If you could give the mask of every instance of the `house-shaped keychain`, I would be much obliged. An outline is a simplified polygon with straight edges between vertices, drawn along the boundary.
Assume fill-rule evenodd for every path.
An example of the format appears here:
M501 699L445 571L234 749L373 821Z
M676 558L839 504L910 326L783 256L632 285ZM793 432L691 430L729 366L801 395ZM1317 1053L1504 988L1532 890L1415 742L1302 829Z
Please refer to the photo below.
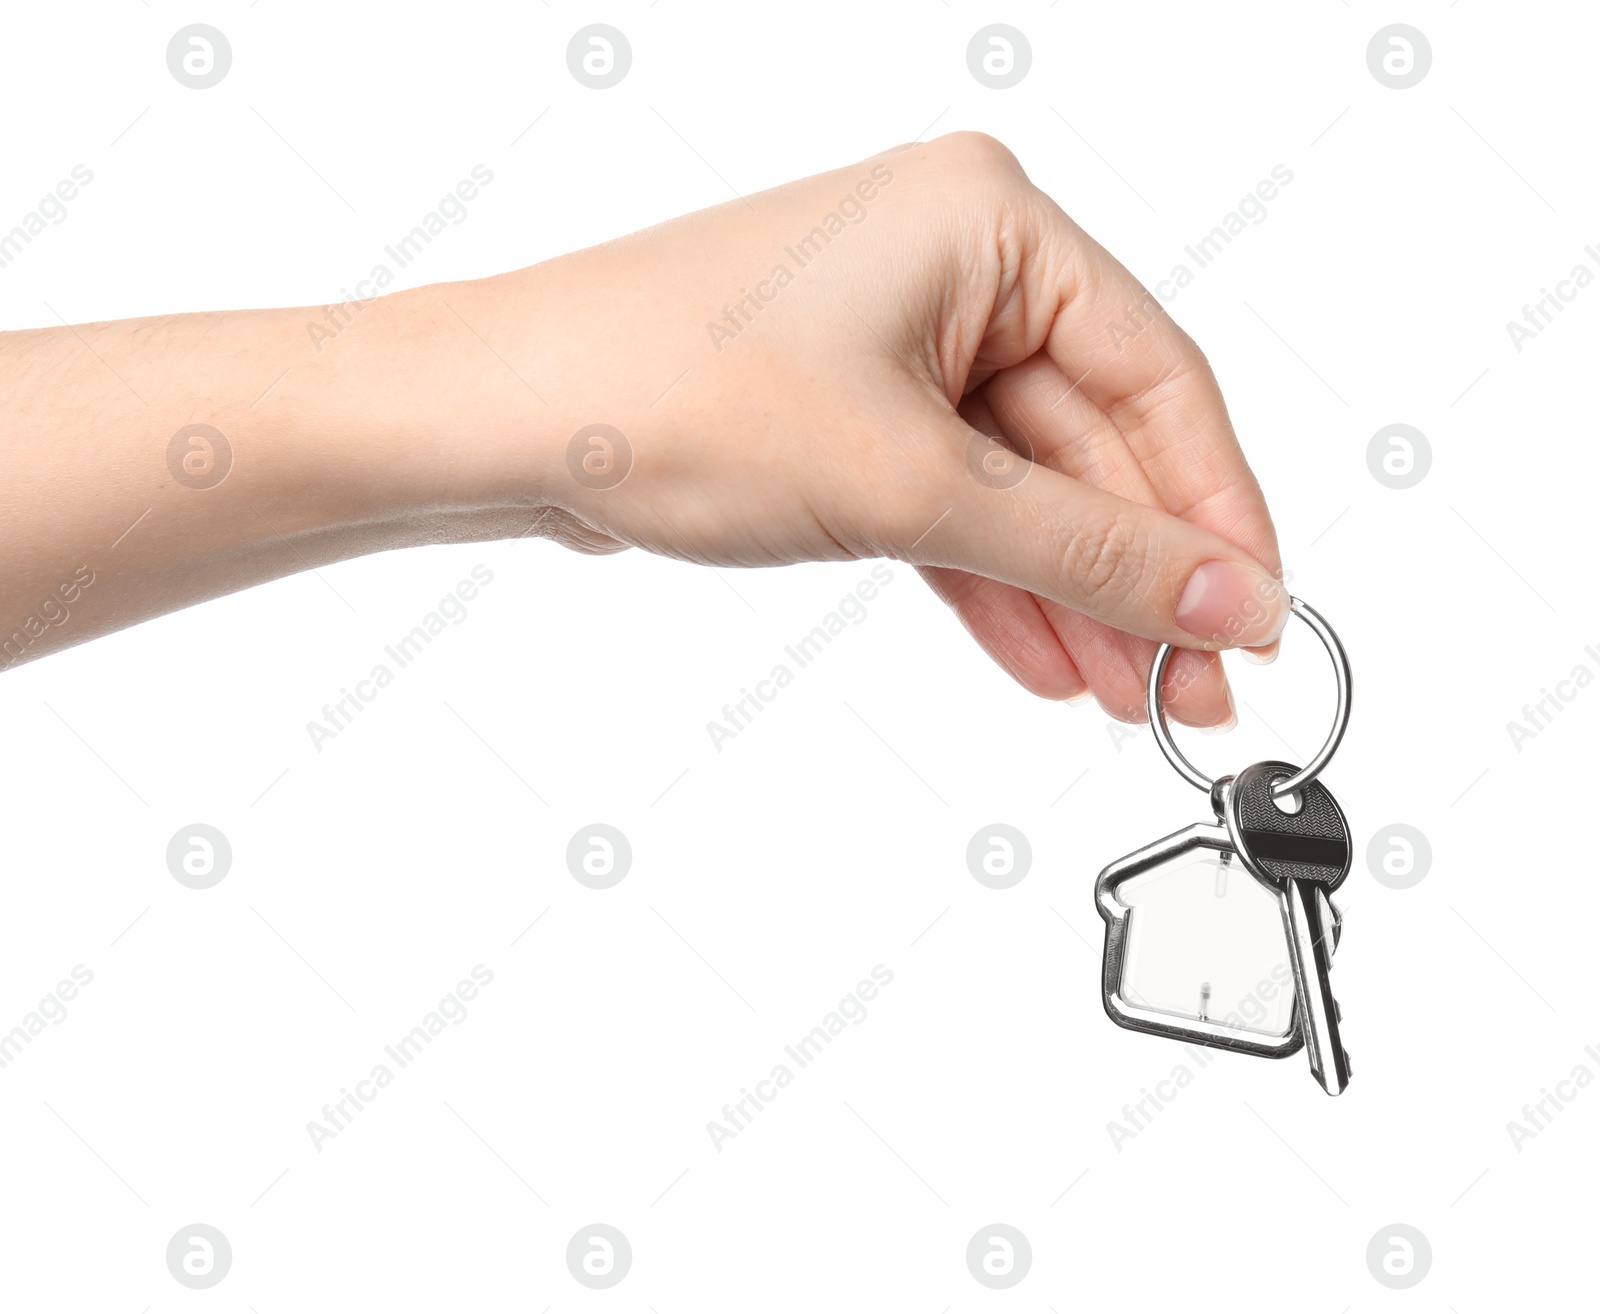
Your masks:
M1350 831L1336 800L1317 777L1332 757L1348 724L1351 682L1348 658L1333 631L1313 609L1292 598L1291 612L1318 633L1333 660L1338 692L1334 729L1318 754L1302 768L1278 761L1257 762L1237 775L1211 780L1184 757L1173 740L1162 705L1162 681L1172 646L1159 648L1146 689L1150 723L1165 757L1188 782L1208 792L1216 820L1180 830L1105 867L1096 881L1095 900L1106 929L1102 987L1105 1012L1124 1028L1265 1057L1282 1058L1305 1047L1312 1074L1329 1094L1339 1095L1349 1082L1349 1060L1340 1036L1340 1013L1327 978L1341 923L1330 897L1351 869Z
M1304 1045L1296 1004L1293 970L1282 918L1279 894L1251 874L1237 858L1224 824L1194 824L1108 866L1096 881L1096 906L1106 926L1102 997L1108 1015L1122 1027L1264 1057L1281 1058L1298 1052ZM1340 923L1329 902L1326 915L1336 947Z

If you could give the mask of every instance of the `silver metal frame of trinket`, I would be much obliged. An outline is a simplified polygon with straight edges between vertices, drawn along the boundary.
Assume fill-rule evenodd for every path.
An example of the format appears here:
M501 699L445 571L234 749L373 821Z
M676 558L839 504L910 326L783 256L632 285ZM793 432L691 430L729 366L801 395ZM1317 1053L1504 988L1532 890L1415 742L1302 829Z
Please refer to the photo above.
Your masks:
M1103 967L1103 1004L1110 1019L1128 1029L1269 1058L1283 1058L1298 1052L1304 1045L1297 998L1288 1033L1281 1037L1270 1037L1227 1026L1218 1021L1190 1018L1141 1006L1120 994L1129 907L1117 898L1118 886L1162 863L1195 850L1211 850L1232 855L1237 854L1224 824L1197 823L1155 842L1109 865L1100 873L1096 885L1096 905L1107 928Z

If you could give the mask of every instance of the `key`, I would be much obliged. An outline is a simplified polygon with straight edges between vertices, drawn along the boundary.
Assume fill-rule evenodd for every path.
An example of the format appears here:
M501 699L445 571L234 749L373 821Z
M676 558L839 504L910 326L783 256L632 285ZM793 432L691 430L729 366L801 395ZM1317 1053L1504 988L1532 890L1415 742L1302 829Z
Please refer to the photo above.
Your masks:
M1226 786L1224 813L1229 839L1241 863L1254 876L1276 891L1293 972L1298 1023L1312 1074L1330 1095L1339 1095L1348 1085L1351 1066L1340 1035L1341 1015L1328 978L1340 925L1330 897L1348 874L1353 856L1348 826L1330 791L1316 779L1281 800L1272 799L1272 786L1293 776L1299 768L1270 760L1248 767Z

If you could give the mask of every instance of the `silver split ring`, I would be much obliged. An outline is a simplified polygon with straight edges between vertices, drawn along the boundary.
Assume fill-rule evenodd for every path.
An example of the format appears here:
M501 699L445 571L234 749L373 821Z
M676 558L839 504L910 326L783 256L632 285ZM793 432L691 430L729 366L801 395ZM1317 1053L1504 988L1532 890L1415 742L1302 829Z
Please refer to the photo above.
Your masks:
M1352 677L1348 656L1338 637L1322 616L1298 598L1290 598L1291 612L1309 626L1327 648L1334 667L1336 682L1336 705L1333 729L1323 746L1305 767L1292 776L1274 783L1270 792L1274 799L1293 793L1316 778L1332 759L1344 736L1350 718ZM1148 682L1147 701L1150 722L1159 747L1173 768L1191 784L1204 791L1211 791L1214 783L1188 760L1175 743L1161 701L1161 688L1167 666L1175 649L1172 644L1163 644L1156 653Z

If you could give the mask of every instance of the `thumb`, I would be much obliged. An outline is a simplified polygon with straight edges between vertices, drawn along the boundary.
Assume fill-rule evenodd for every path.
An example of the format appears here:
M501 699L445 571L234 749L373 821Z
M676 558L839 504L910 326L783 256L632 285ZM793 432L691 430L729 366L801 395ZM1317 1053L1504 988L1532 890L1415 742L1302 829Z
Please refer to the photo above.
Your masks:
M913 564L956 567L1024 588L1127 633L1188 648L1261 647L1277 639L1290 617L1288 592L1258 561L1219 535L1147 505L1133 502L1031 462L952 416L939 422L938 446L948 450L953 441L964 454L964 466L946 486L946 506L932 509L927 530L914 542L896 546Z

